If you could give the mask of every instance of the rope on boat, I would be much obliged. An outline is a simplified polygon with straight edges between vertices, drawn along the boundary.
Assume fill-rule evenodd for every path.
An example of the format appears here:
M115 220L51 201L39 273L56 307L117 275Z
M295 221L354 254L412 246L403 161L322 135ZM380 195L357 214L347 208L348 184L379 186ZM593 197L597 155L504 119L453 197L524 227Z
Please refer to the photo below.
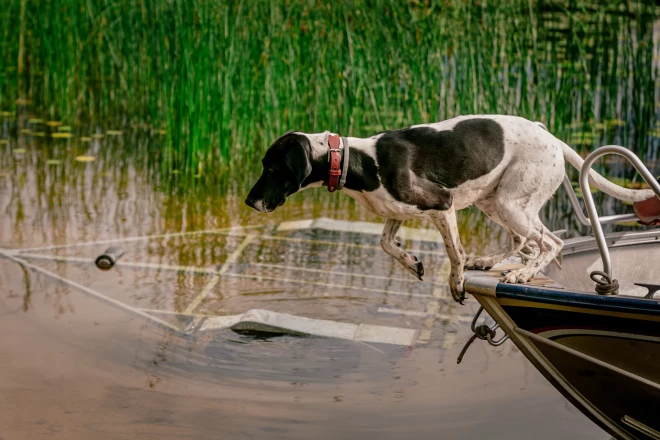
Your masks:
M601 295L618 295L619 285L618 280L610 278L605 272L599 271L592 271L590 274L590 278L596 283L595 292Z
M476 323L483 310L481 306L473 319L471 326L471 328L474 334L471 337L466 343L460 353L457 359L457 364L460 364L467 350L470 346L477 338L481 340L487 340L490 345L494 346L498 346L505 342L510 337L506 335L499 340L495 341L496 331L499 326L500 325L496 323L492 328L484 324L476 326Z
M481 325L476 328L474 333L471 337L466 343L460 353L457 359L457 364L460 364L467 350L477 337L482 340L486 340L489 335L492 339L495 336L496 332L491 329L486 325Z

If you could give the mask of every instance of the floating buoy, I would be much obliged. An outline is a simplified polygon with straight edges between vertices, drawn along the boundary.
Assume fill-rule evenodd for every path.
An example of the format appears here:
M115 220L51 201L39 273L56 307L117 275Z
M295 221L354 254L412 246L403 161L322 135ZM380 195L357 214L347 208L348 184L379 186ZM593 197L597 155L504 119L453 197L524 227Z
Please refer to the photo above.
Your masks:
M118 259L124 254L124 250L118 247L111 247L106 249L104 253L98 257L95 261L96 266L100 269L104 270L108 270L112 268L115 264Z

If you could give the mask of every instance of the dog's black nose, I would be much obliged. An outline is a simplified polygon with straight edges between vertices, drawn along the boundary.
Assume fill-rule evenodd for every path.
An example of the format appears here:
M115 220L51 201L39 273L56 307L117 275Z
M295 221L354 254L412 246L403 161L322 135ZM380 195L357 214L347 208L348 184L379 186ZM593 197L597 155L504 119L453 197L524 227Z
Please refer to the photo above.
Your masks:
M246 205L247 205L252 208L256 210L257 209L255 205L255 201L249 197L248 196L245 200Z

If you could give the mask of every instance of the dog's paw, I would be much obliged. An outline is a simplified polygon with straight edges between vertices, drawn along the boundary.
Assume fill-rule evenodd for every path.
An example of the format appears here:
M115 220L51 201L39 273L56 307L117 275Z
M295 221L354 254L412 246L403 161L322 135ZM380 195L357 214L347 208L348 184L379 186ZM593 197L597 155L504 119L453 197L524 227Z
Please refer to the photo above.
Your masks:
M454 300L462 305L464 301L466 298L463 283L460 284L456 286L452 286L450 283L450 292Z
M454 300L462 305L466 297L464 287L464 278L462 272L452 271L449 282L450 292Z
M530 272L524 269L513 270L504 275L502 282L510 284L526 283L532 279L535 275L528 273Z
M413 264L405 267L415 276L421 281L423 281L424 269L422 262L417 260L417 257L412 257L417 261Z
M475 259L467 261L463 267L467 270L482 270L486 271L492 268L492 263L490 259L484 258L475 258Z

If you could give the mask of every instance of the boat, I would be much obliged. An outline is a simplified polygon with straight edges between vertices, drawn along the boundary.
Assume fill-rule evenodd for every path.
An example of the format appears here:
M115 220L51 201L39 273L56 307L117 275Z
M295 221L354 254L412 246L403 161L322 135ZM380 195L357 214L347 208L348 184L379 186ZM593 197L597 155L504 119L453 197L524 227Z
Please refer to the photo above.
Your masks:
M578 237L566 240L562 253L561 265L551 265L527 284L506 284L499 281L503 273L521 266L522 259L509 259L487 271L466 271L465 276L465 291L474 296L481 306L472 323L473 335L459 356L459 364L469 345L477 338L496 346L510 340L557 390L588 417L616 439L660 439L660 270L660 228L604 235L602 225L637 219L640 223L651 226L660 224L660 184L639 159L628 149L614 145L598 148L587 157L580 173L580 184L588 216L583 211L567 177L564 183L579 221L592 229L593 235ZM657 196L634 206L635 214L618 215L599 218L589 186L588 173L595 160L607 154L619 154L632 163ZM496 323L492 326L477 324L484 309Z

